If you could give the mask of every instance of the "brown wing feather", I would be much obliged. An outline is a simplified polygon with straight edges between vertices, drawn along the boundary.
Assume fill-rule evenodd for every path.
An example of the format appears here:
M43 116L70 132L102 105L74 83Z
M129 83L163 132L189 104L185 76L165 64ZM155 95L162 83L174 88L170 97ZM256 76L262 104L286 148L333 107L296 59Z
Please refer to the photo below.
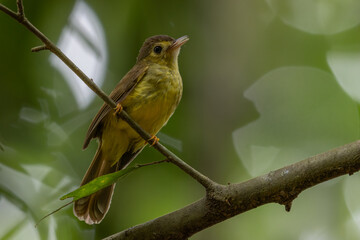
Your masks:
M137 63L121 80L116 86L114 90L110 93L110 97L117 103L121 103L125 98L134 88L137 84L143 78L146 73L148 66L143 63ZM104 103L97 114L92 121L87 132L83 147L84 150L88 145L91 139L98 137L100 133L99 129L100 129L102 119L106 116L111 109L108 105Z

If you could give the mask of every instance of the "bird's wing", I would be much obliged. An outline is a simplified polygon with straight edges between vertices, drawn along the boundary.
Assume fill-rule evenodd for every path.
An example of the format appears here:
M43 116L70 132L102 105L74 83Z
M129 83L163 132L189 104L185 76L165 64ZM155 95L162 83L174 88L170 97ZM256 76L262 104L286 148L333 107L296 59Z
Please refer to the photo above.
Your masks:
M117 103L121 103L126 97L143 78L147 72L148 66L143 63L137 63L121 80L116 86L114 90L108 95ZM84 150L88 145L91 139L99 136L101 128L101 123L104 117L108 114L111 109L105 102L97 114L92 121L87 132L83 147Z

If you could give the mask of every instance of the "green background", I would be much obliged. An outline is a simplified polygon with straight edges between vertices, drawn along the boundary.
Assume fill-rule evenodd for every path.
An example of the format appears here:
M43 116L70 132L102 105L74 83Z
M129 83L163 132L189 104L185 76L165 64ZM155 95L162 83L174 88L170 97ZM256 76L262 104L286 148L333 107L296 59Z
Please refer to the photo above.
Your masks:
M135 62L138 51L145 39L151 35L165 34L175 37L187 35L191 38L182 48L179 58L179 65L184 84L183 98L175 114L161 131L160 140L186 162L212 179L222 184L240 182L302 159L358 139L359 131L360 67L360 1L345 0L299 1L293 0L183 1L90 1L83 1L91 8L104 32L106 49L105 80L101 88L108 94ZM0 151L0 239L99 239L178 209L202 197L205 191L200 185L172 164L164 164L143 168L123 179L117 185L110 210L103 222L95 226L88 226L73 216L71 206L44 220L36 229L33 225L43 216L65 203L58 198L78 186L97 148L96 140L85 151L81 150L87 127L103 101L96 97L84 110L79 108L71 90L59 72L51 66L49 52L30 53L30 49L41 44L32 34L0 11L0 142L5 151ZM284 207L276 204L266 205L235 217L194 235L191 239L203 240L208 239L360 239L360 227L358 217L360 205L359 175L338 178L305 191L294 202L290 213L285 212ZM64 28L69 25L69 17L77 1L43 1L27 0L24 4L28 19L53 41L58 42ZM147 146L134 162L141 163L161 160L165 157ZM1 0L7 6L15 10L15 0Z

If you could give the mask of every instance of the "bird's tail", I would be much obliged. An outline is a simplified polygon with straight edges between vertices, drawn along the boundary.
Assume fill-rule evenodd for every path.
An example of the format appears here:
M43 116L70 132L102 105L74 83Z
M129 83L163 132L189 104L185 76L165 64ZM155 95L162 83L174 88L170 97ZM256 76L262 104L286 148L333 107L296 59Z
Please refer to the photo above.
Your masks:
M100 223L105 216L109 209L111 201L115 186L115 182L114 184L88 196L75 201L73 210L75 216L84 221L88 224L96 224ZM87 171L81 183L81 186L100 176L114 172L118 170L119 162L112 166L112 163L106 159L104 159L101 148L101 144L99 144L99 147L90 166Z

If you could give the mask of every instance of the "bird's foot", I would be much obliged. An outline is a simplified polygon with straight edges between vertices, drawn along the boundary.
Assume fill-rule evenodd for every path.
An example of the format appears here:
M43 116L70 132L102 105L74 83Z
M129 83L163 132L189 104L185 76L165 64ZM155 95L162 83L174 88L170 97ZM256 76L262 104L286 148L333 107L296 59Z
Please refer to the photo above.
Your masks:
M152 146L154 146L158 141L159 143L159 139L160 138L156 137L156 135L152 136L147 142Z
M119 102L115 108L114 107L114 111L113 115L118 117L122 110L123 110L123 107Z

